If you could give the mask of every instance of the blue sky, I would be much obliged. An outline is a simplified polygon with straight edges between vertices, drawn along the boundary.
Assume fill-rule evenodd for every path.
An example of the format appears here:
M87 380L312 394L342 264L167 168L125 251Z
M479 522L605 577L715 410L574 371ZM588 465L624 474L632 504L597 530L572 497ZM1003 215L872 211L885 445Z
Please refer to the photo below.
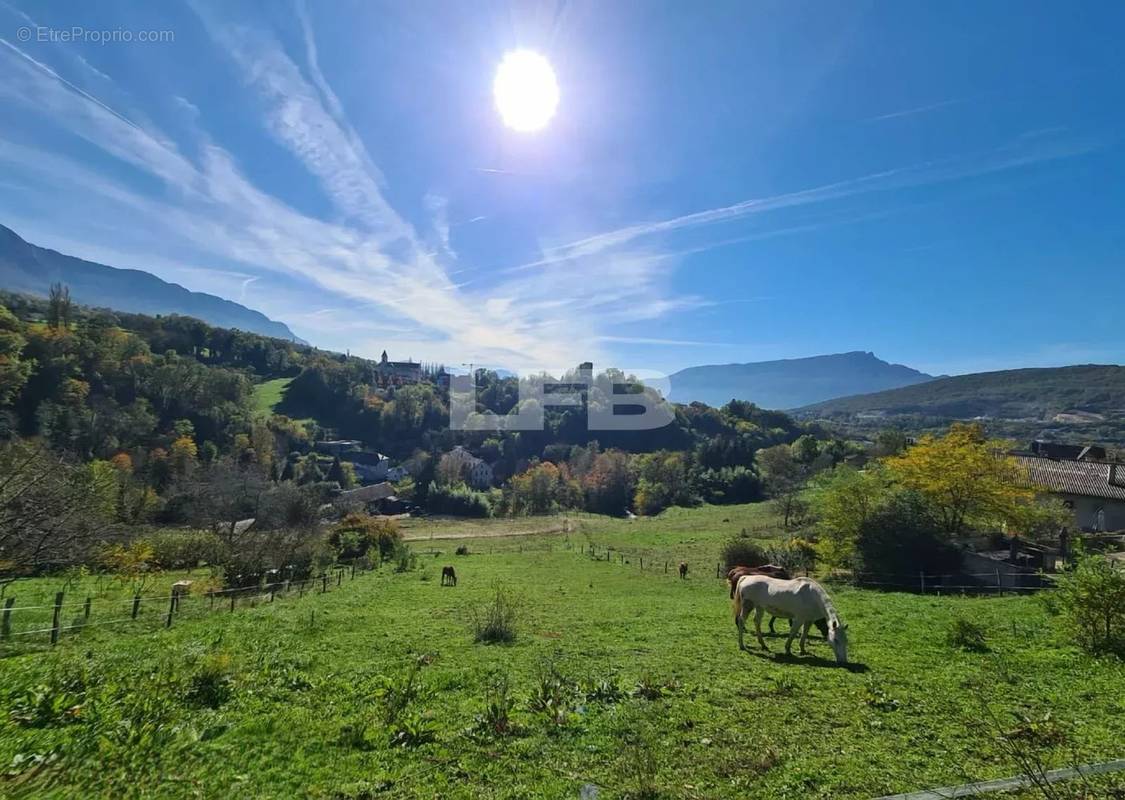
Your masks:
M314 344L360 354L549 369L585 360L656 370L859 349L936 373L1125 359L1120 312L1125 295L1125 49L1125 5L1118 3L456 3L452 2L162 3L0 3L0 219L30 241L115 266L141 268L194 289L230 297L284 322ZM555 66L561 97L556 118L539 133L517 133L502 126L490 95L494 72L505 52L522 47L542 52ZM73 27L131 32L133 42L40 41ZM171 31L174 41L135 42L140 31Z

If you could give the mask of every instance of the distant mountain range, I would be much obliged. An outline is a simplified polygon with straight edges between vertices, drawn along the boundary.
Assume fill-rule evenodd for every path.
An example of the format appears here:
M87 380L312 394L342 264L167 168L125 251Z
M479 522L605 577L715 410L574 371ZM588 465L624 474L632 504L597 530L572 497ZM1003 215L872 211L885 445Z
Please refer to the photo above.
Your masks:
M732 399L747 400L767 409L791 409L834 398L901 387L933 380L932 376L906 366L888 363L869 352L856 351L845 353L804 358L737 364L699 366L682 370L670 376L671 399L683 403L698 401L714 406L721 406Z
M797 409L792 413L803 419L823 419L835 427L860 433L890 427L913 431L938 430L957 420L981 420L992 434L1021 439L1041 437L1055 440L1112 443L1125 442L1125 367L1114 365L1080 365L1063 367L1018 369L947 377L892 390L828 400Z
M152 315L176 314L193 317L218 327L238 329L271 337L303 342L283 323L272 320L259 312L214 295L190 291L178 284L170 283L144 271L118 268L73 257L28 243L12 230L0 224L0 288L44 297L52 283L60 282L68 286L73 300L84 305Z

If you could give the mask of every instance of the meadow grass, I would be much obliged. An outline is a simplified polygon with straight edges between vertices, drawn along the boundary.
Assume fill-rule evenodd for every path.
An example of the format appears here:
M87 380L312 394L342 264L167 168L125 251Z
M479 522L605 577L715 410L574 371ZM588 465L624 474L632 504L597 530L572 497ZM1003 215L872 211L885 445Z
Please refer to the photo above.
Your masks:
M268 416L275 412L275 407L279 405L284 398L285 391L291 382L292 377L271 379L254 385L252 401L255 415Z
M1061 622L1035 597L976 598L921 596L830 586L836 606L850 625L853 669L835 667L827 644L813 637L808 657L783 658L781 638L770 639L771 654L738 651L724 582L694 570L685 581L632 559L595 560L578 552L587 539L649 554L652 559L715 558L719 541L742 524L735 507L678 512L666 520L603 523L579 517L575 531L501 537L528 520L484 524L475 538L415 543L420 568L400 574L385 566L330 591L209 614L198 597L167 631L157 620L120 629L88 628L52 649L0 658L0 763L6 771L0 795L41 797L576 797L586 785L599 787L599 797L860 798L1015 774L995 732L982 723L984 702L1013 730L1023 725L1016 713L1038 723L1029 735L1049 742L1048 767L1120 757L1125 728L1125 664L1091 658L1073 647ZM475 644L471 621L502 586L516 607L516 641L507 645ZM947 633L959 618L981 625L987 650L973 651L951 645ZM455 565L460 585L439 587L440 566ZM446 533L463 522L433 523ZM748 507L744 520L766 511Z

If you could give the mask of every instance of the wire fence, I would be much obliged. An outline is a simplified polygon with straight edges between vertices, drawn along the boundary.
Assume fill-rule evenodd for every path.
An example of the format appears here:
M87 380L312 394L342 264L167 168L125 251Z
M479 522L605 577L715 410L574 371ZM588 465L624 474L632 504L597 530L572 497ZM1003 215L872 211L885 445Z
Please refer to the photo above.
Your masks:
M79 601L67 601L64 591L56 593L54 603L16 606L17 595L8 595L0 609L0 647L35 642L36 637L53 646L66 634L73 635L85 629L112 626L127 626L132 629L155 627L171 628L177 619L200 618L221 612L234 613L237 609L271 603L280 598L300 598L307 594L326 594L370 570L367 565L358 563L333 568L315 576L298 579L287 579L249 586L192 591L190 581L174 585L168 593L144 595L137 593L130 597L90 595Z
M826 583L849 583L861 587L903 591L925 594L1019 594L1036 592L1054 585L1053 575L1017 569L1006 563L989 572L927 573L923 571L912 573L885 573L861 571L846 573L834 573L824 577ZM688 577L703 571L710 575L710 565L667 557L663 554L585 542L577 544L577 552L593 560L637 567L642 572L680 577L680 564L685 565L684 576ZM722 562L715 562L714 578L725 579L728 569ZM563 547L575 549L574 544L568 541Z

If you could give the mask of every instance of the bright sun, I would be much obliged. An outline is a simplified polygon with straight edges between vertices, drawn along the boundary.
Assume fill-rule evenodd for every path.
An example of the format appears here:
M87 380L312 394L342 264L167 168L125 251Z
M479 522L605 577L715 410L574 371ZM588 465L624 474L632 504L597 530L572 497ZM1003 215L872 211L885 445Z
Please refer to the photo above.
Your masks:
M496 106L505 124L512 129L521 132L530 132L543 128L555 114L559 99L559 91L554 72L548 60L538 53L528 50L515 50L505 55L497 70L493 85L493 92Z

